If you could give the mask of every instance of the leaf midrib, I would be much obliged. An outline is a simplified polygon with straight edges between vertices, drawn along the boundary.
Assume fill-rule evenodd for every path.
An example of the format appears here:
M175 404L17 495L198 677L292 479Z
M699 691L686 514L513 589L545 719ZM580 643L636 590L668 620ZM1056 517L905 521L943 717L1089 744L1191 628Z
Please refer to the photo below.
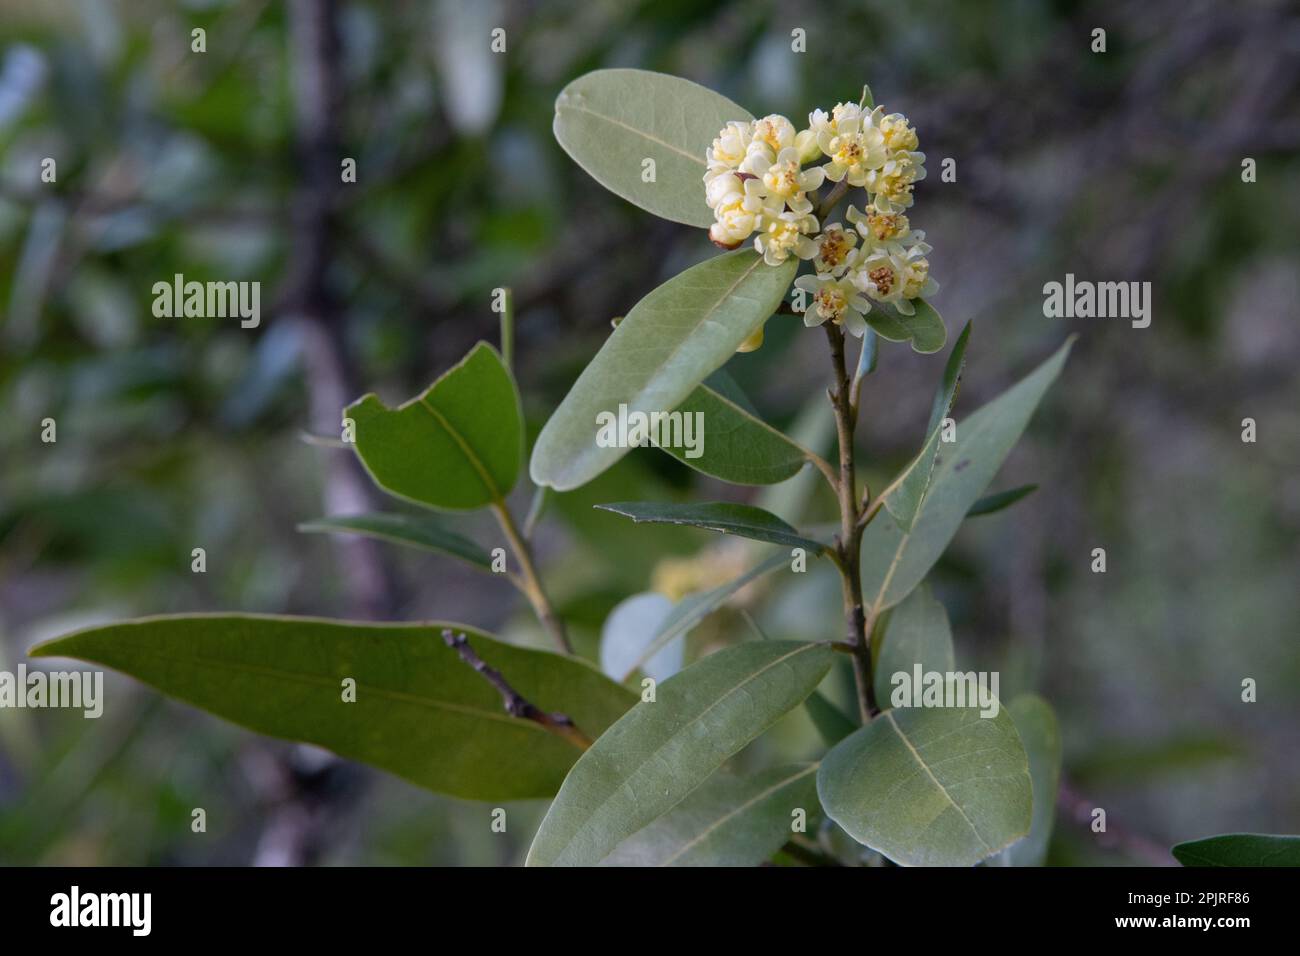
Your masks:
M635 397L635 408L641 408L643 396L660 371L672 362L698 332L701 327L709 320L732 295L739 286L760 266L765 264L763 257L756 256L752 264L728 286L720 296L705 310L699 316L696 322L664 358L656 364L652 373L646 379L644 384L638 387Z
M720 695L705 708L685 723L676 728L673 732L638 763L632 772L624 775L624 780L629 780L641 771L651 760L655 758L675 739L748 684L756 680L771 669L795 656L820 647L819 643L808 643L797 648L768 663L758 670L752 673ZM588 820L593 819L622 788L620 787L606 796L586 814ZM565 842L559 853L555 854L554 859L558 860L574 843L571 835Z
M686 843L676 852L659 864L660 867L666 867L709 837L715 831L727 822L777 791L783 789L799 779L817 771L820 765L818 762L778 782L714 821L694 838Z
M557 111L569 110L587 114L620 127L647 140L658 144L694 162L703 167L707 168L707 162L701 157L669 142L605 114L583 107L573 105L570 101L557 105Z
M199 664L211 667L327 688L334 688L334 679L271 667L206 657L181 657L144 651L140 656L166 663L188 665ZM376 696L392 700L506 723L516 727L545 734L545 729L540 724L515 718L499 712L398 691L378 685L358 683ZM141 677L145 682L168 693L175 693ZM105 661L96 661L107 666L117 666Z
M990 853L996 852L975 826L960 805L952 798L947 789L937 778L919 752L898 724L891 710L886 710L882 716L888 719L895 732L907 747L915 760L951 805L961 816L983 848Z
M503 495L487 471L484 464L477 454L460 433L435 406L428 401L430 392L420 396L419 404L426 409L453 439L461 449L479 476L484 485L485 489L494 500L499 502L503 499Z

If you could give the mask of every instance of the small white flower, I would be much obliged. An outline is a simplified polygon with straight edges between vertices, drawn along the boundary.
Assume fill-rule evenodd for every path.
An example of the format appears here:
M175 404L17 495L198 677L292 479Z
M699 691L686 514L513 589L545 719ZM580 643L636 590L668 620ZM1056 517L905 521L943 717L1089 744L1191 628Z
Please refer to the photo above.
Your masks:
M812 204L806 197L806 192L820 187L824 180L824 174L820 167L807 170L802 170L797 152L793 147L785 148L772 162L766 150L751 152L742 167L743 172L754 177L745 181L744 188L747 195L760 201L769 213L779 213L785 207L802 216L812 212Z
M878 211L886 214L898 212L911 206L913 202L912 186L925 178L924 154L917 152L902 152L891 155L879 168L870 170L864 180L865 189L874 194L873 204Z
M896 306L902 300L903 282L902 272L899 260L889 253L878 251L859 261L848 277L854 286L873 300L890 303Z
M811 259L817 254L817 245L808 236L817 231L818 223L814 216L787 211L776 215L762 214L758 225L759 234L755 239L755 247L763 256L767 265L777 265L785 261L791 253L804 260Z
M846 214L849 221L854 223L863 240L863 254L868 255L877 251L900 255L912 248L920 249L922 256L932 250L925 240L925 233L919 230L913 231L907 216L901 213L882 213L870 205L864 212L851 205Z
M731 249L738 247L758 227L759 217L756 211L750 208L743 193L733 191L715 207L715 221L709 230L709 238L716 244L724 248Z
M735 173L723 172L718 175L706 180L706 202L711 209L715 209L733 194L743 196L744 192L742 180Z
M753 142L765 144L775 155L779 155L782 150L793 146L796 135L795 128L789 119L778 114L771 114L753 123Z
M919 143L916 131L909 123L907 117L900 113L884 115L881 107L872 112L872 121L882 133L886 147L895 152L911 152L918 149Z
M914 314L914 308L909 300L932 295L938 291L939 285L929 274L930 266L929 261L915 248L910 250L900 261L901 292L902 299L897 303L899 310L905 314Z
M862 112L858 104L841 102L837 104L829 114L821 109L815 109L809 116L809 128L819 137L824 133L834 136L842 130L840 124L846 121L852 122L856 121L860 123L862 116Z
M740 167L753 140L754 130L752 123L741 121L730 121L719 133L706 153L707 170L705 176L706 180L728 172L733 172Z
M870 302L856 290L847 277L836 278L828 274L802 276L796 280L795 286L811 294L811 301L804 311L804 322L807 327L819 326L828 319L848 330L853 336L860 337L865 333L867 326L864 316L870 309Z
M837 121L837 132L824 131L818 137L819 148L829 157L829 162L823 166L826 178L834 182L847 180L850 186L859 187L866 185L870 174L885 164L888 155L881 132L873 126L862 127L860 117L852 117Z
M833 223L826 226L820 236L815 239L818 245L818 253L814 260L814 265L818 272L824 272L837 277L853 264L859 252L855 247L858 238L854 232L845 230L840 223Z

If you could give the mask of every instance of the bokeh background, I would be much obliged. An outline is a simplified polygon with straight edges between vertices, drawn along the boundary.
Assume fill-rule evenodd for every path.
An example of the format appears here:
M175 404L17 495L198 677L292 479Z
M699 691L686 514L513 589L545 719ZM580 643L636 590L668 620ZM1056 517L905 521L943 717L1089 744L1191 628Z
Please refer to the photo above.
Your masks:
M722 91L754 112L802 116L872 87L877 101L914 119L932 174L919 188L912 223L928 232L950 336L975 320L959 413L996 394L1074 331L1081 337L1067 368L993 488L1038 482L1041 490L1006 513L969 521L931 579L952 617L960 663L1002 670L1003 692L1036 689L1056 706L1066 747L1065 785L1051 861L1116 865L1166 861L1170 843L1225 831L1300 832L1300 384L1300 10L1287 2L788 2L245 2L0 0L0 668L12 670L35 641L84 624L153 613L223 609L391 619L454 618L530 641L536 626L506 586L432 555L296 532L298 521L382 505L345 452L304 438L336 431L339 409L366 390L396 401L418 392L480 338L497 339L490 289L511 286L518 311L517 371L535 430L620 316L657 283L714 252L701 231L660 221L605 192L564 155L550 134L554 95L579 73L605 65L678 73ZM0 863L499 863L519 860L545 805L512 805L508 835L489 833L488 806L449 800L304 747L259 738L109 674L107 713L97 722L56 711L0 711ZM754 496L701 478L651 448L549 507L538 540L550 586L587 654L610 607L628 594L683 579L668 555L708 568L736 561L701 533L629 525L590 506L610 499ZM824 340L778 315L763 347L728 366L771 421L829 443ZM877 488L917 447L943 360L887 345L865 391L860 453ZM748 636L746 614L769 634L813 638L838 633L837 584L817 572L750 593L695 634L697 649ZM153 318L151 285L180 272L188 279L261 280L263 323ZM1154 323L1043 318L1042 285L1065 276L1153 283ZM816 747L805 717L794 714L759 749L795 759ZM825 521L832 503L802 493L798 480L777 494L787 518ZM1109 813L1104 837L1079 824L1097 805ZM357 159L358 183L339 183L341 157ZM489 31L507 29L507 54L489 52ZM190 833L192 807L207 809L208 833ZM57 419L58 443L40 442L40 419ZM493 529L470 518L460 526L494 545ZM57 183L38 180L45 156L57 157ZM1258 681L1258 703L1240 702L1242 678ZM1107 573L1090 572L1092 548L1107 549ZM207 53L190 52L192 28L207 30ZM1094 27L1107 30L1107 53L1090 52ZM938 181L945 157L957 160L957 182ZM189 570L195 546L208 553L206 574ZM806 30L808 52L791 53L792 29ZM1258 442L1240 440L1244 417L1257 421ZM1243 158L1257 161L1258 182L1242 183Z

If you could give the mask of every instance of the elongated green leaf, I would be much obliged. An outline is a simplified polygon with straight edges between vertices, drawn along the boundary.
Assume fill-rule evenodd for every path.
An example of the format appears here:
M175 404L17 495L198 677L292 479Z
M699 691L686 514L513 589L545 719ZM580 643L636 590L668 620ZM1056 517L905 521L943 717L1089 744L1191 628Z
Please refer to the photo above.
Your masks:
M1006 850L1010 864L1017 866L1042 866L1045 860L1054 822L1062 759L1062 743L1055 714L1045 700L1035 694L1022 694L1014 699L1007 707L1027 754L1033 794L1032 820L1029 835Z
M469 799L503 800L552 796L581 751L534 722L508 716L497 691L442 641L443 628L466 634L475 653L503 673L516 691L542 710L565 712L583 732L594 738L626 711L636 697L581 661L504 644L462 624L436 622L417 625L372 624L280 616L201 614L147 618L84 630L37 646L31 656L77 658L117 669L164 692L259 733L312 743L396 774L430 790ZM344 701L344 680L355 680L355 702Z
M819 554L826 548L822 543L803 536L781 519L762 509L749 505L725 502L683 503L649 502L614 502L595 506L600 509L629 517L635 522L662 523L691 526L766 542L807 549L815 554Z
M966 517L972 517L996 513L1009 507L1038 489L1038 484L1029 484L1005 491L992 494L982 497L973 504L968 511Z
M923 583L891 612L880 643L874 647L873 680L876 699L881 707L892 706L891 697L896 687L893 678L895 674L907 674L910 681L917 663L926 671L950 672L956 667L950 624L943 606Z
M975 708L890 709L833 748L823 760L818 775L818 791L825 812L858 841L903 865L972 866L1026 835L1031 823L1031 786L1026 755L1005 707L993 718L982 718Z
M368 513L345 516L330 516L299 524L297 531L312 533L354 534L450 555L485 570L491 570L491 558L487 551L471 540L445 527L432 517L393 513Z
M619 603L610 613L603 624L600 645L600 666L605 675L616 678L637 667L637 660L655 636L674 606L673 601L659 593L648 592L634 595ZM668 644L643 664L644 673L658 682L666 680L680 670L684 661L685 633Z
M1032 373L1001 396L957 424L957 442L941 448L935 471L910 530L902 528L887 508L881 510L863 533L861 557L863 589L869 616L898 603L916 586L943 553L972 505L987 486L1028 423L1043 394L1059 374L1072 344L1071 339Z
M869 328L865 331L854 376L854 385L855 389L861 380L876 370L878 364L879 346L879 337L874 329Z
M1300 836L1238 833L1220 835L1174 845L1172 855L1184 866L1221 867L1300 866Z
M667 447L663 450L695 470L731 483L746 485L768 485L782 482L796 474L809 460L809 451L761 419L739 397L712 386L712 378L697 387L677 409L681 414L701 414L707 438L697 457L690 457L684 447Z
M637 69L606 69L588 73L567 85L557 99L553 134L572 159L610 191L644 209L669 220L707 228L714 221L706 202L703 178L707 167L706 152L727 122L752 120L751 114L728 99L698 84L678 77Z
M889 485L880 492L874 507L887 509L899 530L906 532L911 530L930 486L939 452L943 420L948 415L959 385L971 324L967 323L946 364L945 371L933 403L926 439L921 449L902 472L893 479Z
M755 504L791 523L801 523L809 519L811 505L823 488L823 477L816 468L808 468L783 483L761 488L755 499ZM801 447L823 455L835 441L835 427L834 416L827 413L825 395L813 394L806 399L790 428L791 437Z
M971 327L969 322L959 337L946 365L944 373L933 403L926 440L921 450L904 471L891 482L880 494L880 503L890 512L900 530L910 531L931 483L935 464L939 451L943 420L949 414L959 386Z
M519 397L513 380L493 347L479 342L463 361L435 381L425 392L395 409L389 409L372 393L347 408L345 415L355 422L356 451L377 485L393 495L435 508L457 510L474 509L503 499L517 480L523 453L523 431Z
M780 641L758 641L730 647L708 656L657 687L656 701L639 703L596 741L573 767L541 825L527 858L528 865L594 865L606 857L619 843L675 806L733 755L807 697L829 670L834 652L829 645Z
M816 791L816 763L772 768L744 778L720 771L669 812L623 842L601 865L612 866L728 866L735 867L756 866L768 859L789 839L794 811L802 809L810 820L818 810Z
M870 310L865 316L867 323L884 339L894 342L910 342L914 351L927 354L939 351L946 342L946 329L942 319L934 308L921 298L913 301L915 312L912 316L904 315L888 303L873 302Z
M580 376L539 436L530 462L533 481L564 490L578 487L604 471L629 451L618 434L617 422L636 414L666 413L678 408L704 379L725 363L737 347L774 312L795 274L797 263L793 257L777 267L767 266L753 249L743 249L715 257L688 269L651 292L631 310ZM668 435L662 444L691 445L685 439L686 420L681 420L678 435ZM705 420L703 433L693 437L707 448L709 423Z
M973 322L968 322L960 334L948 359L940 385L935 394L926 430L927 434L934 431L948 415L955 401L965 367L965 355Z
M736 579L709 591L691 595L679 601L660 626L655 636L620 679L620 683L628 679L673 640L684 634L719 607L744 586L759 577L787 564L790 560L787 553L777 552Z

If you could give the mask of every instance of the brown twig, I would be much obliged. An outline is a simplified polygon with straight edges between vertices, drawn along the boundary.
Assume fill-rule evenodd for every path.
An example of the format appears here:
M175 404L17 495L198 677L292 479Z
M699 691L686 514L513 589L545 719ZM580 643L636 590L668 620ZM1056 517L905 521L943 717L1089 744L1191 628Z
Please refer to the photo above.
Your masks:
M817 207L816 215L820 224L834 209L850 188L847 177L835 185Z
M571 718L562 713L543 711L513 689L501 672L487 664L471 647L465 634L457 634L449 629L443 629L442 636L446 644L458 653L461 659L475 670L497 689L501 696L506 712L514 717L535 722L548 731L562 737L581 750L585 750L591 746L592 740L577 727Z
M1057 805L1063 816L1079 826L1087 828L1096 836L1099 844L1106 849L1117 849L1128 854L1132 858L1147 865L1168 866L1173 865L1174 861L1168 848L1144 835L1117 824L1108 818L1106 831L1099 833L1091 829L1096 802L1075 790L1063 779L1058 790Z
M850 400L852 386L845 361L843 332L838 326L827 322L823 327L828 338L836 383L828 392L836 418L840 461L840 472L837 484L842 529L836 541L837 564L841 575L847 642L854 647L854 669L862 723L867 723L879 711L874 698L869 637L864 611L860 573L860 546L862 531L856 488L854 446L856 411Z

